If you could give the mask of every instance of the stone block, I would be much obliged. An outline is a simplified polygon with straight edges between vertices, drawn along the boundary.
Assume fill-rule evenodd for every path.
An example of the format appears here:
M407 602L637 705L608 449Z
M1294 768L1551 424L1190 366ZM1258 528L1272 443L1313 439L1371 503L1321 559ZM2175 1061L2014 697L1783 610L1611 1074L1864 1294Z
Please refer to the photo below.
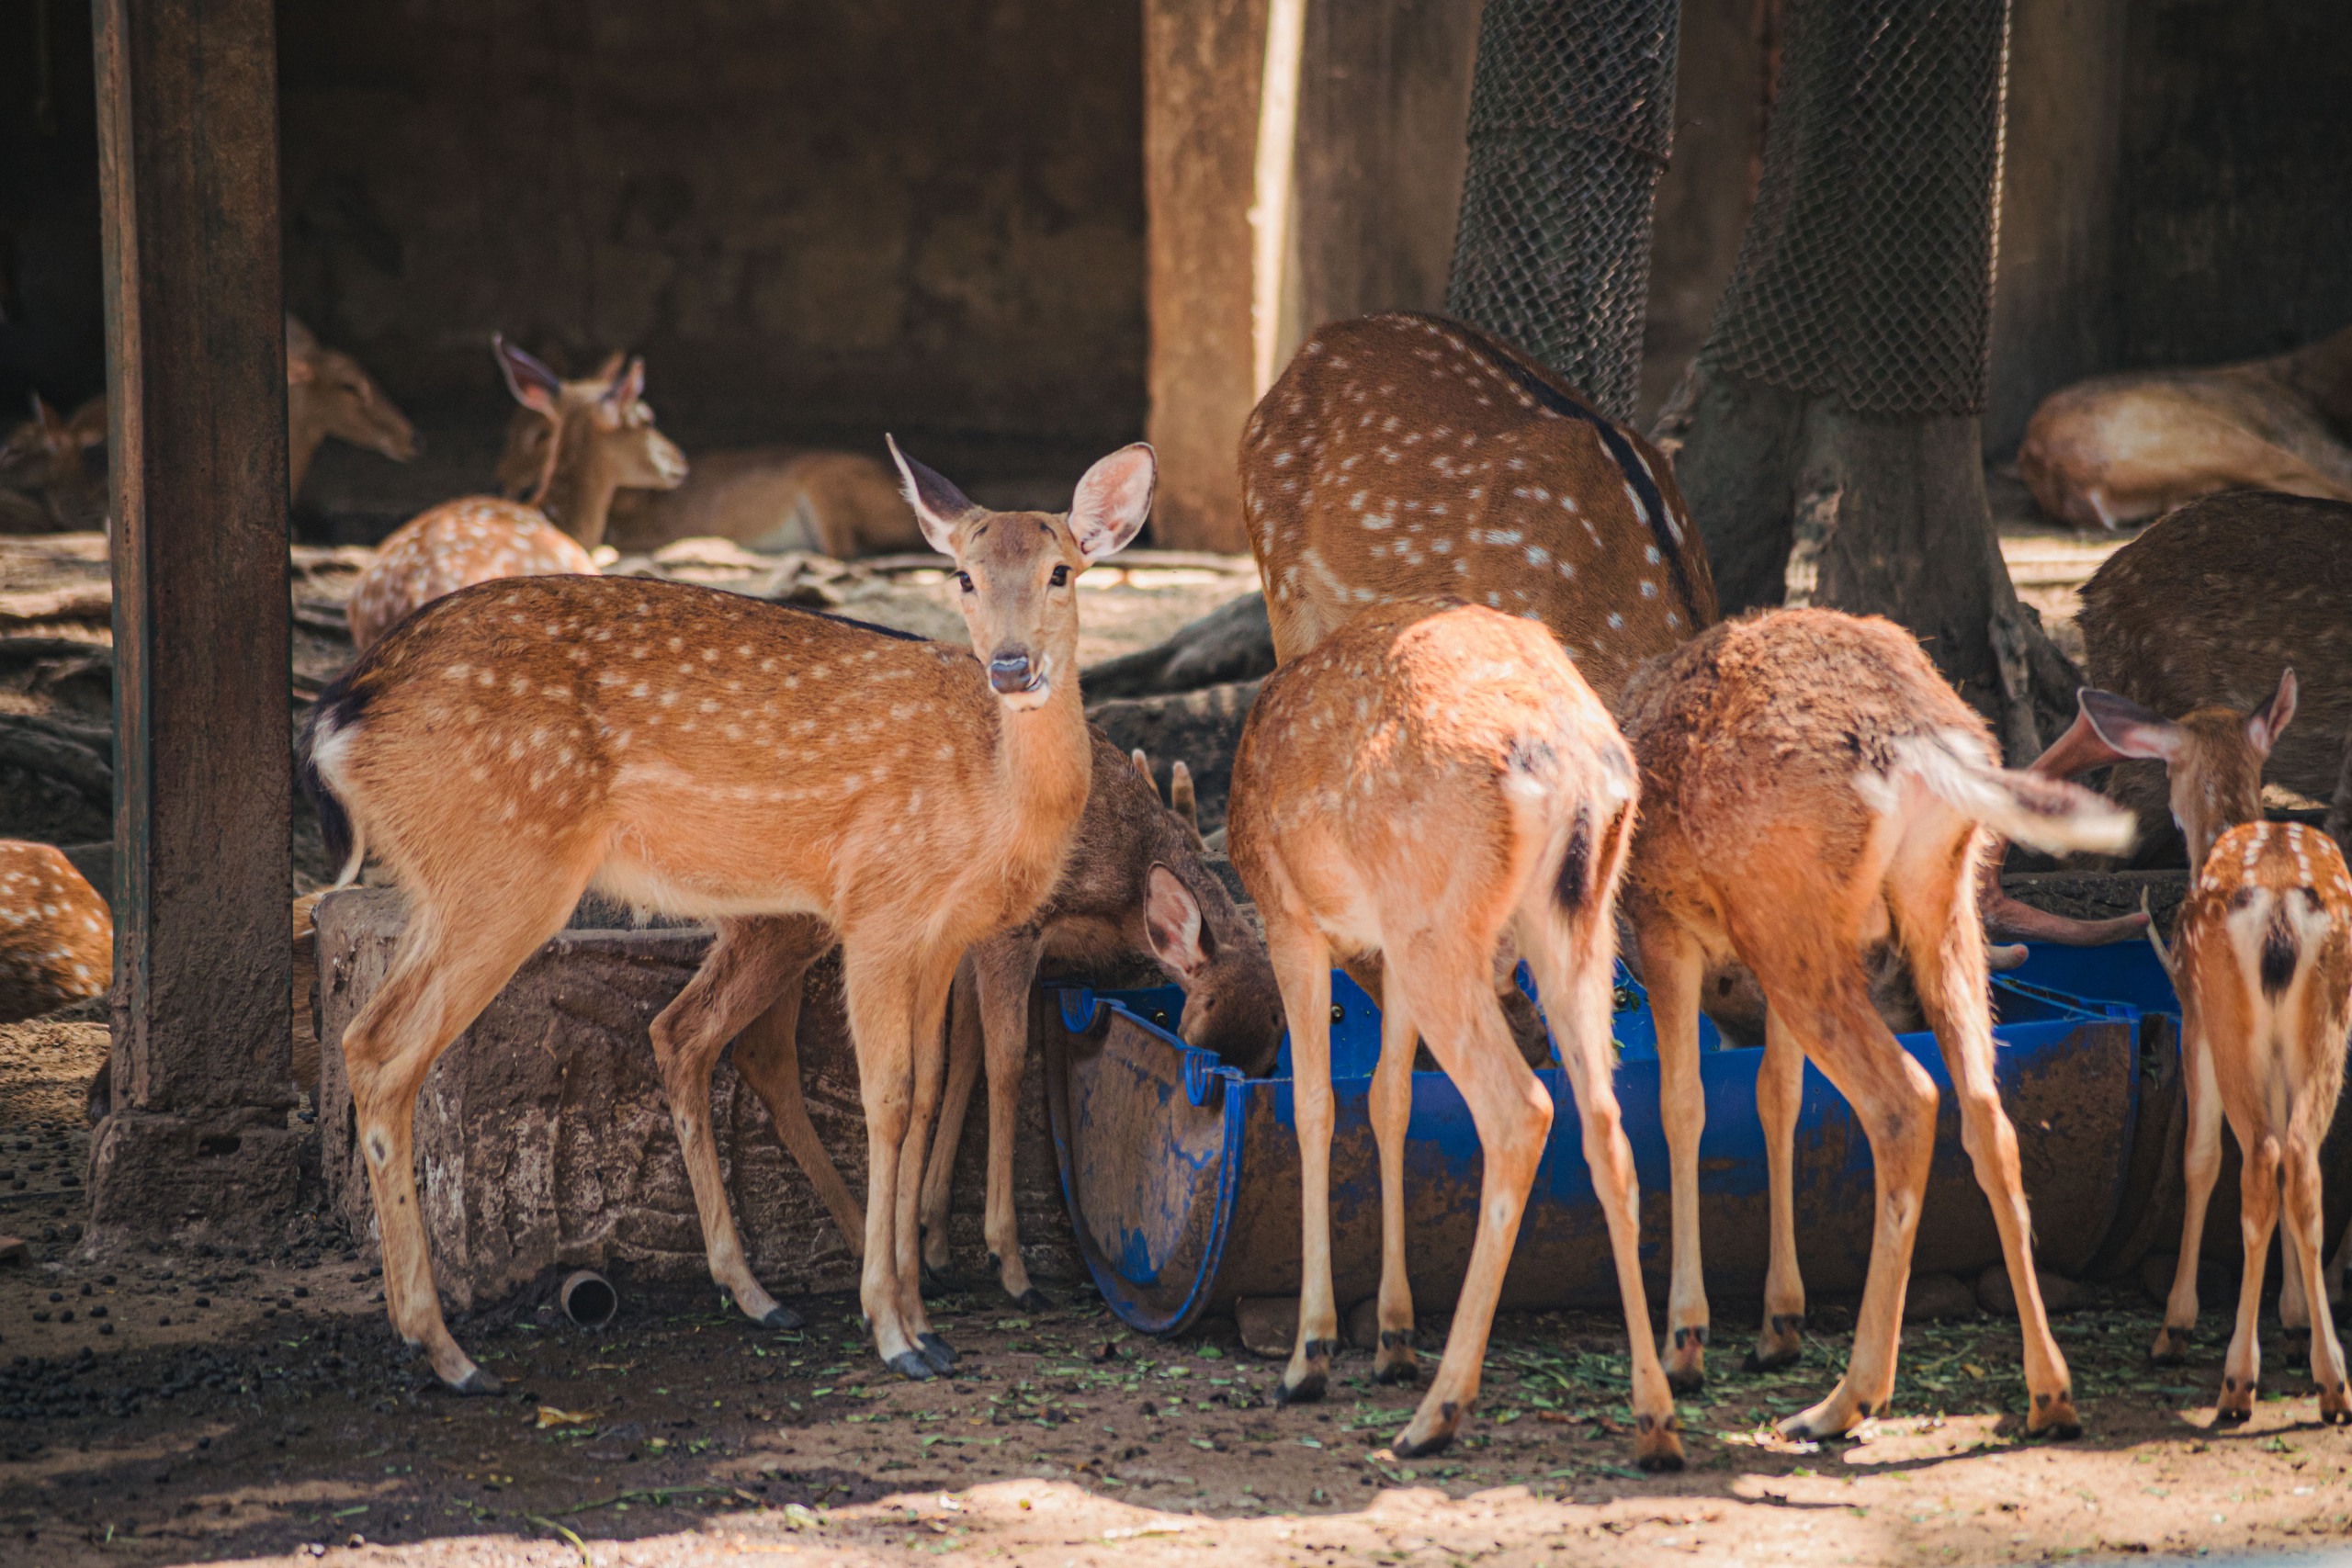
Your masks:
M419 1096L414 1141L422 1204L441 1292L459 1310L499 1301L558 1270L581 1267L684 1280L707 1279L700 1228L647 1030L699 965L710 938L702 928L587 930L574 925L537 952L435 1066ZM723 1057L713 1077L711 1113L721 1169L754 1270L779 1295L855 1288L857 1258L775 1134L764 1106ZM406 913L397 892L367 888L331 896L318 908L322 1169L330 1201L357 1235L374 1241L376 1222L341 1050L343 1032L385 977ZM811 1120L854 1193L865 1194L864 1119L835 954L816 965L807 980L797 1043ZM1035 1057L1023 1079L1014 1162L1016 1204L1030 1272L1047 1281L1082 1279L1053 1155ZM963 1271L986 1278L980 1223L984 1194L985 1093L975 1093L957 1162L950 1231Z

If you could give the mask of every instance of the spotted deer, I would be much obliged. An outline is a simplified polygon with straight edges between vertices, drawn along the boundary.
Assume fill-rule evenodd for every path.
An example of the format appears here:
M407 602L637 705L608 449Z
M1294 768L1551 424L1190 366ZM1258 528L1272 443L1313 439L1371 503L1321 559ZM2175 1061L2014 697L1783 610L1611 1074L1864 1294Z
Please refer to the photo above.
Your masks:
M352 355L322 345L306 326L289 314L285 319L288 389L289 496L298 496L317 451L329 435L399 462L412 461L419 450L413 427Z
M1091 754L1077 682L1078 574L1130 541L1148 515L1156 471L1151 449L1139 444L1101 459L1081 479L1067 516L978 509L938 474L899 456L909 495L933 547L954 558L970 641L981 657L802 611L684 584L580 576L481 582L429 605L378 641L319 699L305 737L305 778L347 881L372 852L407 890L411 913L384 982L344 1032L356 1134L372 1182L391 1323L452 1389L490 1393L499 1384L461 1351L442 1320L417 1204L412 1147L413 1101L431 1064L593 886L633 906L715 922L717 938L701 969L651 1026L653 1046L697 1205L713 1277L755 1323L795 1322L752 1277L730 1211L709 1126L709 1073L728 1033L693 1026L759 965L771 940L760 922L797 918L838 931L869 1146L860 1301L883 1360L904 1376L927 1379L954 1360L921 1303L916 1213L924 1137L940 1087L942 1015L957 962L969 945L1029 918L1058 877L1088 795Z
M2052 852L2119 850L2130 838L2130 817L2086 791L2037 773L2003 771L1983 718L1961 700L1906 632L1883 620L1804 608L1724 622L1640 672L1627 687L1618 715L1641 766L1644 811L1624 900L1657 1022L1672 1190L1673 1256L1668 1321L1668 1375L1683 1389L1702 1383L1709 1320L1699 1240L1698 1161L1706 1108L1698 1066L1698 997L1704 970L1734 959L1756 975L1769 1003L1757 1101L1766 1131L1770 1237L1764 1322L1749 1365L1782 1366L1799 1355L1805 1297L1796 1258L1792 1148L1808 1056L1854 1108L1876 1166L1879 1214L1849 1366L1829 1397L1781 1423L1783 1433L1814 1438L1839 1434L1884 1408L1894 1384L1903 1302L1934 1137L1938 1091L1872 1007L1864 954L1889 941L1903 953L1961 1103L1963 1142L1992 1207L2022 1325L2031 1433L2077 1430L2065 1363L2051 1336L2032 1265L2030 1229L2014 1134L1995 1083L1985 947L1976 905L1977 868L1991 829Z
M924 538L888 468L864 453L763 446L698 453L683 485L667 491L626 491L613 498L606 537L617 549L650 551L685 537L718 536L761 552L812 550L840 558L925 549ZM502 493L513 499L529 496L538 482L554 425L526 407L511 418L496 473ZM618 355L601 373L608 381L619 369Z
M1417 1376L1406 1251L1403 1152L1417 1034L1464 1094L1484 1159L1476 1241L1440 1366L1419 1408L1393 1445L1399 1458L1435 1451L1448 1444L1479 1389L1486 1340L1525 1204L1554 1119L1553 1100L1518 1052L1496 998L1494 975L1521 954L1533 969L1583 1126L1582 1145L1606 1217L1631 1341L1637 1461L1649 1470L1681 1467L1671 1395L1652 1337L1639 1259L1638 1185L1611 1082L1612 903L1635 819L1634 761L1600 700L1545 627L1482 606L1427 603L1376 605L1276 670L1252 706L1237 750L1227 829L1233 858L1261 912L1289 1025L1301 1167L1304 1275L1296 1342L1279 1391L1285 1402L1322 1396L1339 1332L1330 1261L1329 1190L1333 1108L1329 1041L1329 975L1335 958L1381 953L1383 1044L1370 1095L1383 1191L1378 1379L1404 1382Z
M356 647L363 650L415 609L469 584L510 577L594 574L590 548L602 535L606 510L620 488L674 488L687 472L684 455L655 427L653 412L642 400L644 375L641 360L609 378L563 382L537 359L497 338L494 350L514 400L553 423L559 434L548 450L533 502L527 505L492 497L471 497L443 503L409 521L387 539L354 586L345 612Z
M0 1022L11 1022L44 1014L70 1003L104 994L112 984L112 918L107 902L59 850L47 844L0 840Z
M1281 1036L1280 1003L1263 944L1205 863L1195 822L1160 805L1152 784L1098 731L1091 731L1091 786L1070 851L1055 888L1027 920L974 943L957 967L948 1011L945 1092L927 1162L919 1209L924 1268L947 1274L950 1189L967 1108L984 1064L988 1081L987 1202L983 1234L1002 1289L1025 1310L1048 1304L1031 1281L1022 1257L1011 1184L1020 1089L1029 1047L1028 1002L1040 965L1094 966L1140 958L1154 963L1187 994L1178 1031L1185 1042L1256 1077L1272 1071ZM813 1131L801 1092L795 1040L805 971L836 942L830 927L800 919L767 923L761 954L742 961L742 982L727 989L725 1002L693 1015L693 1039L738 1037L733 1063L768 1107L778 1131L846 1237L863 1234L863 1214Z

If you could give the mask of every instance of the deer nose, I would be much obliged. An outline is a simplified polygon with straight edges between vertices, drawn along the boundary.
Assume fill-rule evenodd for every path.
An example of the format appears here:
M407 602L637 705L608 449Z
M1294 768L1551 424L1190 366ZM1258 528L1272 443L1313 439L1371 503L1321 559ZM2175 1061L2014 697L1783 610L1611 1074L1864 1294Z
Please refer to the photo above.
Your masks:
M1024 650L1000 652L991 658L989 666L989 678L992 689L1002 694L1013 694L1032 690L1038 684L1039 675L1033 666L1029 654Z

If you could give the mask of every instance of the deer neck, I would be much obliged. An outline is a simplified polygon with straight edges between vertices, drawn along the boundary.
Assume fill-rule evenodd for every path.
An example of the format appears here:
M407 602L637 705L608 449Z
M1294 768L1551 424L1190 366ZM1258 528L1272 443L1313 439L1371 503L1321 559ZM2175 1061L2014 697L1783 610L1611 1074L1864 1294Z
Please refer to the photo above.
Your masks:
M326 434L323 425L313 414L305 397L290 393L288 402L288 453L289 498L299 495L308 470Z
M1088 799L1091 769L1091 746L1079 694L1074 647L1057 651L1053 666L1057 672L1047 702L1034 710L1015 710L1001 705L996 781L1001 814L1001 850L1005 863L1033 869L1034 908L1053 887Z
M560 529L591 550L601 545L618 483L612 465L605 460L594 434L581 420L558 430L547 477L534 503Z

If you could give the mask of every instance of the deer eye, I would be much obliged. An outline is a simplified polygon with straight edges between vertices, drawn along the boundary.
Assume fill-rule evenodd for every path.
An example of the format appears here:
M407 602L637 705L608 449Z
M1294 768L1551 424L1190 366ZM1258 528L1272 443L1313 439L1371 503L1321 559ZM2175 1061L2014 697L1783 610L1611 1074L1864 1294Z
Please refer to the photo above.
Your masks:
M972 580L967 572L960 570L956 574L962 592L968 593L975 592L975 587Z
M1065 564L1059 564L1054 568L1049 580L1051 585L1057 587L1066 585L1069 580L1069 567Z

